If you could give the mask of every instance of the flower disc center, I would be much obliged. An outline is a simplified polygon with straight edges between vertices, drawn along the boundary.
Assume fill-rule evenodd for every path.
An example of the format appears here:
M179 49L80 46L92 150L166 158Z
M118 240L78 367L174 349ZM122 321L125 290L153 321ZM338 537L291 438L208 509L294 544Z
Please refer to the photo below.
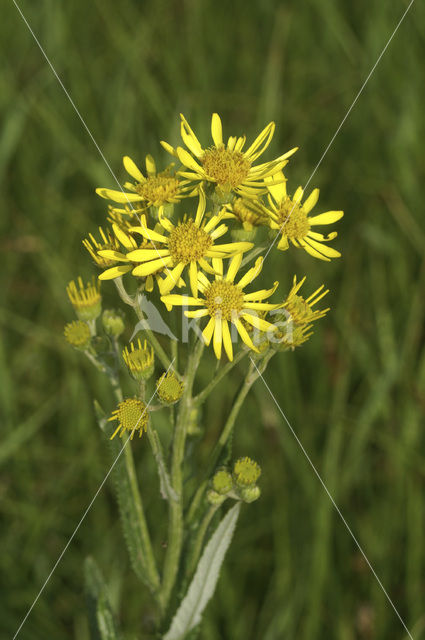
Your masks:
M198 227L191 219L180 223L171 231L168 242L168 246L170 254L176 263L182 263L187 264L193 261L197 261L204 257L213 243L213 239L209 235L202 227Z
M217 317L230 321L236 319L243 307L243 292L239 287L229 282L223 281L215 281L209 285L204 294L206 299L206 306L211 317Z
M148 414L146 404L135 398L131 398L125 400L119 404L116 414L116 417L124 430L132 431L133 429L140 430L145 429L148 421Z
M179 181L177 178L167 175L149 176L146 181L136 185L136 192L154 206L159 206L165 203L174 201L179 192Z
M278 223L280 228L282 228L282 233L289 238L302 238L306 236L310 229L310 224L307 215L301 206L295 203L290 198L286 198L286 200L282 203L278 212Z
M251 162L240 152L230 150L224 147L212 147L205 151L201 161L204 169L208 176L217 182L218 185L222 187L226 186L232 188L239 186L245 179L248 175L251 167Z

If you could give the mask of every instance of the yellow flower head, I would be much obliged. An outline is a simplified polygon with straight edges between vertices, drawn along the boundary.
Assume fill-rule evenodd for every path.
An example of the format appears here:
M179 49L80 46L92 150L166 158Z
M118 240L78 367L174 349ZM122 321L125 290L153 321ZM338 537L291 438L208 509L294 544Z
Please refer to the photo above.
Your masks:
M85 322L79 320L67 323L64 329L64 336L68 343L75 347L79 349L85 349L89 344L91 339L91 335L89 327Z
M160 142L168 152L177 157L187 170L179 171L180 175L191 181L204 181L214 185L219 193L224 194L233 193L250 198L266 192L264 181L267 176L272 176L286 165L289 157L295 152L296 147L272 161L254 166L254 162L268 147L274 134L275 124L270 122L247 149L243 150L246 140L245 136L240 137L232 136L228 138L227 144L223 143L222 123L219 115L215 112L212 116L211 127L212 138L214 143L211 147L203 148L184 116L181 114L181 134L183 141L190 153L181 147L175 149L165 142Z
M77 281L77 285L73 280L68 285L66 290L71 303L79 319L85 321L95 320L101 313L101 305L100 284L95 282L94 278L85 286L80 276Z
M282 351L293 350L306 342L314 333L311 331L313 324L305 325L296 325L290 322L285 322L283 328L279 328L273 335L273 339L270 341L270 345L277 351Z
M152 374L154 370L154 353L153 348L148 346L146 340L144 341L143 346L139 338L136 345L132 342L130 344L130 349L126 346L122 352L123 358L129 370L133 377L140 380L143 379L148 379Z
M101 240L100 242L96 240L94 236L90 233L88 237L81 242L90 254L97 267L105 269L114 264L114 261L101 257L98 253L98 251L107 249L117 251L120 246L118 241L109 229L105 231L99 226L99 233Z
M306 279L305 277L297 283L296 275L294 276L293 285L287 297L282 306L286 311L291 321L297 325L305 325L324 317L330 309L329 308L313 310L313 306L317 304L329 291L324 289L324 285L322 285L312 294L306 299L299 295L299 291Z
M168 170L159 173L157 172L155 162L149 154L146 158L146 176L141 172L132 159L127 156L123 157L123 163L126 170L135 181L135 183L125 182L124 187L125 191L111 189L101 188L96 189L96 193L103 198L111 200L118 203L145 203L145 208L152 206L158 207L170 203L177 203L186 195L188 190L191 190L187 186L188 181L179 179Z
M166 268L167 273L159 288L163 295L169 293L178 283L185 269L189 270L189 277L192 294L196 297L198 290L198 266L211 274L215 271L206 260L227 257L246 251L252 247L252 243L246 242L235 242L215 245L215 241L227 231L227 225L220 224L221 214L212 216L205 224L204 217L206 205L205 192L200 188L199 195L199 202L195 218L184 218L176 225L166 218L160 215L160 223L165 232L159 233L143 226L133 228L133 232L137 232L154 244L152 248L137 249L127 254L127 258L138 264L133 270L133 275L140 276L146 276L162 268Z
M223 468L217 471L214 475L212 481L212 486L215 491L220 495L224 495L231 491L233 487L233 479L231 473L227 469Z
M248 457L239 458L235 463L233 470L233 474L235 481L238 486L243 487L254 485L257 481L261 474L261 468L255 461Z
M238 283L234 282L242 260L242 254L238 254L231 259L227 273L223 277L223 262L219 259L213 259L213 266L216 272L214 280L210 281L203 273L199 273L199 288L202 296L196 298L184 295L171 294L162 296L161 300L170 308L175 305L184 306L196 306L201 308L194 311L184 311L187 317L195 318L210 317L202 335L206 344L209 345L212 338L215 356L220 359L223 344L229 360L233 360L233 347L229 327L229 322L235 328L245 344L254 351L258 351L244 325L243 319L259 331L275 331L276 327L259 316L258 312L278 308L282 305L260 302L272 296L278 285L277 281L272 288L267 290L263 289L252 293L245 293L244 288L261 272L263 259L257 259L255 266L248 270Z
M229 212L224 218L233 218L240 222L244 229L248 231L260 225L267 224L268 220L266 216L260 207L256 206L254 202L237 197L229 207Z
M147 431L148 417L147 404L136 398L128 398L119 403L117 408L109 419L109 421L117 420L119 424L110 439L113 439L118 432L121 431L120 436L121 438L126 431L132 432L130 438L133 439L135 431L139 431L139 437L142 436L143 431Z
M302 248L311 255L322 260L328 261L332 258L340 257L340 253L324 244L337 236L337 232L330 232L326 238L323 234L314 231L310 228L319 225L325 225L334 223L343 217L343 211L329 211L312 217L308 215L318 201L319 189L314 189L302 205L301 203L304 193L303 189L299 186L292 198L287 194L283 173L276 175L275 179L269 182L269 206L263 208L270 218L270 227L277 230L281 237L277 245L280 250L287 250L290 242L297 248Z
M114 279L131 271L136 275L142 276L134 273L135 269L138 265L138 261L132 259L131 256L137 251L152 251L156 256L161 255L155 247L153 243L145 239L139 245L129 232L139 228L137 227L129 227L129 231L127 231L117 224L112 225L115 236L124 249L124 251L108 250L108 249L99 251L99 255L103 258L110 260L118 264L106 270L99 275L99 280L107 280ZM160 282L160 275L162 271L166 270L167 265L160 259L156 265L156 269L146 275L145 289L152 292L154 283L154 275L158 285ZM155 232L149 231L153 234Z
M157 380L156 385L158 397L164 404L171 405L177 402L181 397L183 393L183 383L178 378L173 371L164 374Z

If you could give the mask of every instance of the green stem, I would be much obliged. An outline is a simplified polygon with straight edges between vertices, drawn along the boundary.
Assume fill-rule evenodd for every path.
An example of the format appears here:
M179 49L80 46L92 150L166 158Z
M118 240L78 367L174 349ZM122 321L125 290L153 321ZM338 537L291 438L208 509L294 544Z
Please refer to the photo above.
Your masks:
M211 456L206 475L206 479L202 482L195 494L190 507L187 518L188 523L192 522L197 512L208 484L210 478L216 466L222 452L233 430L237 416L249 391L256 380L265 370L270 360L276 352L271 350L266 354L262 360L257 363L257 369L252 362L251 362L246 376L238 392L230 413L224 426L218 441L215 446Z
M179 406L174 435L172 450L171 473L171 484L177 496L177 500L169 502L169 531L167 552L165 557L161 595L165 609L170 598L175 582L179 566L183 539L183 477L182 466L184 455L187 423L192 406L192 390L196 373L204 347L203 341L199 340L190 354L184 379L184 390Z
M233 360L234 361L229 362L220 369L216 375L204 389L193 400L193 404L198 406L202 404L222 378L226 376L229 371L239 362L240 362L245 355L249 352L245 350L240 350L236 355Z
M135 514L140 536L141 544L142 563L145 567L146 573L146 580L149 585L152 592L158 603L161 613L163 608L160 596L160 579L155 560L141 496L138 484L132 449L128 441L124 446L124 456L125 470L131 495L131 499ZM109 379L118 402L122 402L123 396L117 375L108 375Z
M130 296L125 289L121 277L119 277L114 280L118 292L123 302L133 308L139 320L146 320L146 319L138 303L137 299ZM166 353L151 329L146 327L144 330L146 334L149 343L150 343L159 359L167 371L171 367L171 362ZM176 374L178 376L177 371Z

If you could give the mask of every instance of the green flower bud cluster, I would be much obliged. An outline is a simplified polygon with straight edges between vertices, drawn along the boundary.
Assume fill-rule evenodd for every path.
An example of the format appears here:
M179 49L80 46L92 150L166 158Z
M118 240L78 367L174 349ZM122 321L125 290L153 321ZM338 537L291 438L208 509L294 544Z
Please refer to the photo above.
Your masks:
M232 474L225 468L218 469L211 480L211 487L207 494L207 499L210 504L215 505L220 505L228 497L249 503L254 501L259 498L261 493L259 488L256 483L261 474L261 468L256 462L248 457L238 458L234 464Z

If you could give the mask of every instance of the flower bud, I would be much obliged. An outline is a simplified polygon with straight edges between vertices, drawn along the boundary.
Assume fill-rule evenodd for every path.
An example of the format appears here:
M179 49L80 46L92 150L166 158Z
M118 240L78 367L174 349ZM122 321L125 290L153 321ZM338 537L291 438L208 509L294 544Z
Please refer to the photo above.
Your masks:
M125 328L124 321L124 314L119 310L110 309L106 309L102 315L102 321L103 327L107 335L114 338L118 338L123 332Z
M154 371L154 353L153 348L148 346L146 340L142 344L139 338L137 343L130 343L130 350L126 346L122 353L123 358L132 376L137 380L146 380L150 378Z
M207 501L212 505L220 506L226 499L226 495L221 495L215 491L211 489L207 492Z
M78 349L85 350L89 346L91 339L91 335L89 327L85 322L79 320L66 324L64 330L64 335L67 342L73 346Z
M239 489L239 494L242 500L247 503L251 503L259 498L261 494L261 489L256 485L252 485L254 486L249 486Z
M219 469L213 477L212 482L213 489L218 493L222 495L226 494L231 490L233 486L233 482L232 475L225 469Z
M93 279L85 286L80 276L77 281L77 285L73 280L68 285L66 290L71 303L79 319L87 322L95 320L101 314L101 305L100 284Z
M162 403L169 405L176 403L181 398L183 391L183 383L179 380L174 372L172 371L163 374L156 382L157 394Z
M235 462L233 470L233 477L237 486L241 488L254 485L260 476L261 474L261 468L256 462L248 457L240 458Z

